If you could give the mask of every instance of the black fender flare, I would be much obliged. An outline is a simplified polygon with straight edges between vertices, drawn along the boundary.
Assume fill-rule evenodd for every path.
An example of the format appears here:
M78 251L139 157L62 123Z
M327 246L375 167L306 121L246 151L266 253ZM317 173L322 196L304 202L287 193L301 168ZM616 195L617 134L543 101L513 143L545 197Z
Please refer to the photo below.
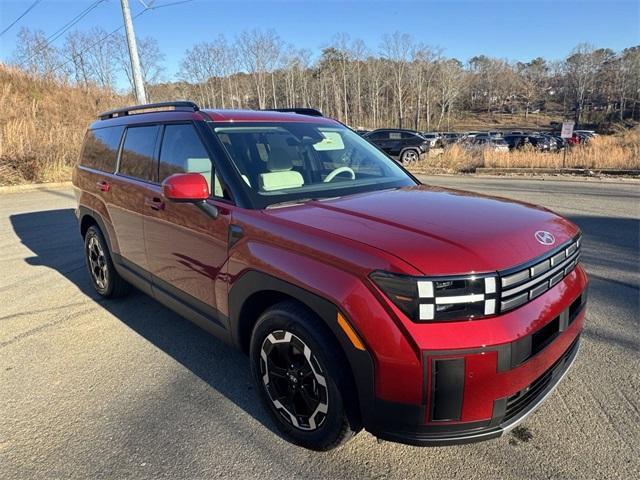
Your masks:
M399 160L406 151L411 150L415 151L418 155L419 158L421 155L420 148L416 146L407 146L409 147L404 147L400 152L398 156Z
M337 323L337 315L339 308L332 302L312 292L266 273L255 270L248 270L235 281L229 292L229 320L233 341L241 350L245 350L245 346L257 318L242 318L242 312L246 302L255 294L263 292L275 292L295 299L314 312L331 332L345 356L358 397L359 411L360 416L365 426L372 417L375 403L375 386L374 363L369 352L356 349Z
M78 228L81 229L82 223L85 217L90 217L96 222L102 233L107 243L110 252L113 253L113 250L110 237L101 214L94 210L84 206L78 206Z

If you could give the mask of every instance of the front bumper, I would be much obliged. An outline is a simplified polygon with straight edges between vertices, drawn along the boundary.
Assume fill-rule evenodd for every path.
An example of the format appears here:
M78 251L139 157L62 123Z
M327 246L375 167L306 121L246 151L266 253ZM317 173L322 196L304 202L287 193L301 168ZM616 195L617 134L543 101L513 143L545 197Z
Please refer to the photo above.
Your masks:
M381 439L419 446L435 446L475 442L498 437L518 424L540 405L562 379L576 358L586 309L587 291L583 290L564 309L557 311L549 321L525 335L507 343L454 350L423 350L421 363L423 392L421 401L413 403L401 403L377 397L365 427L371 433Z
M378 402L378 424L368 430L380 439L417 446L440 446L471 443L496 438L514 428L532 413L550 395L567 373L577 357L581 338L577 337L563 355L542 375L526 388L509 397L497 400L494 409L494 417L489 421L437 426L419 425L417 421L421 415L419 410L405 405Z

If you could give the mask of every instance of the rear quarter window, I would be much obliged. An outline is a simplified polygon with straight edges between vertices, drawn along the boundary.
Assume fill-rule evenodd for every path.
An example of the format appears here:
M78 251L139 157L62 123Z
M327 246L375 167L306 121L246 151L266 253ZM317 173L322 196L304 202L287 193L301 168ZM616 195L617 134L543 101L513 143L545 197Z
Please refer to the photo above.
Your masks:
M117 154L122 134L124 130L124 126L116 126L89 130L85 137L84 145L80 161L80 165L105 172L113 173L116 168Z

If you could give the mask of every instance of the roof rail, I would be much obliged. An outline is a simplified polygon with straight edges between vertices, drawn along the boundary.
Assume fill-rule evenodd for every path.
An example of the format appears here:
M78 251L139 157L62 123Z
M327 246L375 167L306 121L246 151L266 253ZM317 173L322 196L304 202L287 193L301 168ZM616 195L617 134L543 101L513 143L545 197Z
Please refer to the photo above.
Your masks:
M175 101L171 102L164 102L131 106L99 113L98 117L102 120L129 115L132 112L140 110L146 110L164 108L172 107L176 110L187 111L199 111L200 109L196 103L189 101Z
M267 111L271 111L287 113L293 113L310 116L323 117L323 114L319 110L311 108L273 108L271 109L264 109Z

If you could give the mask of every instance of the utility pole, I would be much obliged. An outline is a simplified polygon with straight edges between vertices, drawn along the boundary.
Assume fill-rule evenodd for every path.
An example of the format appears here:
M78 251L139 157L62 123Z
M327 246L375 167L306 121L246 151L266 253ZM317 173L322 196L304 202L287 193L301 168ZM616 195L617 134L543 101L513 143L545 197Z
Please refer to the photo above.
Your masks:
M145 104L147 103L143 80L142 77L138 52L128 0L121 0L122 11L123 15L126 35L132 70L132 75L134 83L135 93L138 104Z

